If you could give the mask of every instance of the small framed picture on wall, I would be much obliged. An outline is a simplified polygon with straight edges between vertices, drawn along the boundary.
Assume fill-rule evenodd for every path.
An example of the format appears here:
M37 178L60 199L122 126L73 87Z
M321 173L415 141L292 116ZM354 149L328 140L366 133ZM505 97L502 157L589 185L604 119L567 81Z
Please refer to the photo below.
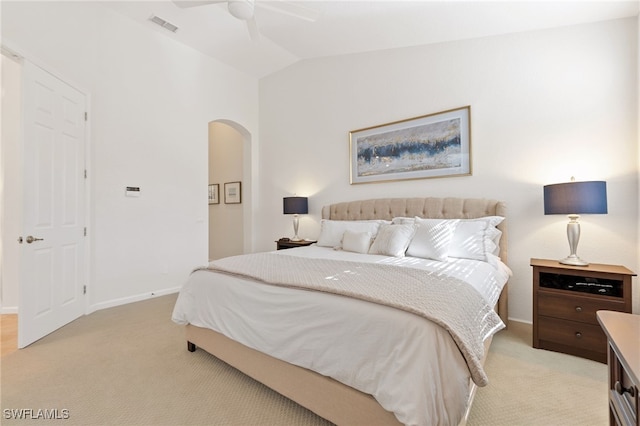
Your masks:
M219 192L219 184L209 184L208 189L208 203L211 204L218 204L220 203Z
M225 204L237 204L241 203L241 182L229 182L224 184L224 200Z

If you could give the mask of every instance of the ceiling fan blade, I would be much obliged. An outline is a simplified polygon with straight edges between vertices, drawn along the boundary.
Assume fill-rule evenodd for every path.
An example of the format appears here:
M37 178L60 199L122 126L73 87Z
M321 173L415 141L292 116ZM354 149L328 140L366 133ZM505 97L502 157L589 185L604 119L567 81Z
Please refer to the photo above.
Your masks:
M228 0L171 0L175 5L181 8L188 8L201 6L219 3L226 3Z
M317 10L300 4L300 2L295 3L285 0L271 0L263 2L256 0L255 5L259 7L277 12L311 22L317 21L321 13Z
M250 18L252 19L246 20L247 27L250 37L253 42L255 42L259 41L260 37L260 35L255 18Z

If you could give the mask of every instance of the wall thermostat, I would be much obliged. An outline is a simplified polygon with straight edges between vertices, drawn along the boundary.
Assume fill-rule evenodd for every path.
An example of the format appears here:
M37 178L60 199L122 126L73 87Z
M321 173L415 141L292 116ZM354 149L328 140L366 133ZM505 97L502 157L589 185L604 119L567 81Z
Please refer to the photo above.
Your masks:
M140 195L140 187L131 187L127 186L125 192L126 196L131 197L139 197Z

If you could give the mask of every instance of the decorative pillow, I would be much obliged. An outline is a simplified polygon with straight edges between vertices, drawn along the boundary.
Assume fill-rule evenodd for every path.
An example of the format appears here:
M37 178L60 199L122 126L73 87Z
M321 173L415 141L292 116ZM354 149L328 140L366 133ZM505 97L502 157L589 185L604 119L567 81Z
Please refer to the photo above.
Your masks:
M415 222L417 229L408 247L407 252L408 256L424 258L445 261L448 259L448 255L456 226L459 220L425 219L416 217Z
M381 226L369 251L370 254L379 254L397 257L404 257L407 248L415 232L415 225L411 224L406 224L402 225L385 225Z
M398 224L414 224L415 222L415 217L394 217L391 222L391 223L395 225Z
M485 241L487 252L492 254L499 257L500 249L500 239L503 233L499 229L492 227L487 227L487 237L492 241Z
M342 243L342 249L346 251L368 254L372 239L372 236L370 232L360 232L347 231L343 234Z
M321 226L320 235L318 239L317 245L327 247L340 247L343 236L346 231L359 232L369 232L371 236L375 236L381 223L379 220L363 221L338 221L323 219L321 222Z
M471 219L468 220L475 221L486 221L488 225L486 232L486 237L492 241L485 240L485 242L487 253L491 253L499 257L500 247L500 240L503 233L495 227L500 224L506 218L499 216L488 216L486 217Z
M494 254L499 251L499 246L494 242L499 240L502 233L495 226L502 222L505 218L496 216L490 216L481 218L460 220L457 225L454 233L449 252L450 257L474 259L476 260L487 261L487 253Z

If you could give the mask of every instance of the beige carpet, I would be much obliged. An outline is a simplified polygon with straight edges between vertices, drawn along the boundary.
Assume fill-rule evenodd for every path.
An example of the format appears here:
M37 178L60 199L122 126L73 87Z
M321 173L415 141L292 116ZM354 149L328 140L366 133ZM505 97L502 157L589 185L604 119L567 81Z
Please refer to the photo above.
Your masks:
M607 365L568 355L532 348L532 326L523 323L511 322L508 330L499 332L493 340L485 367L491 383L486 387L479 388L474 401L469 419L468 425L491 425L495 426L534 425L582 426L599 425L605 426L609 424L608 410Z
M191 353L187 352L182 328L169 321L175 294L97 312L79 319L28 347L1 358L1 400L0 423L21 425L55 423L62 425L319 425L329 423L240 373L201 350ZM531 349L530 326L513 323L509 330L496 335L487 363L490 386L479 389L468 425L607 425L606 365L565 355ZM39 409L58 410L58 417L70 416L65 420L8 420L7 409L32 409L34 417Z

